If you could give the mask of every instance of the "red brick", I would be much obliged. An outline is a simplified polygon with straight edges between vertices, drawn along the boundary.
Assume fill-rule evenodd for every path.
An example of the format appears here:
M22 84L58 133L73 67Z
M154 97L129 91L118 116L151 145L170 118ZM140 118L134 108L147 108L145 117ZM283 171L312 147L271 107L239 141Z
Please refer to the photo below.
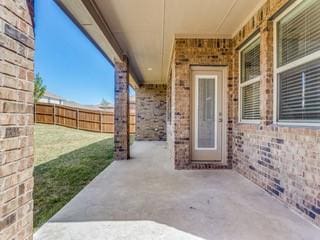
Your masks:
M126 160L130 158L129 149L129 88L129 66L128 59L124 55L123 60L115 63L115 103L114 124L115 122L114 131L114 145L115 143L114 149L115 153L114 156L115 160Z
M33 167L33 68L34 40L31 17L34 13L30 13L27 4L27 0L11 1L13 0L0 0L0 107L0 203L0 223L1 239L13 239L20 240L31 239L33 231L32 226L32 201L33 179L32 173Z

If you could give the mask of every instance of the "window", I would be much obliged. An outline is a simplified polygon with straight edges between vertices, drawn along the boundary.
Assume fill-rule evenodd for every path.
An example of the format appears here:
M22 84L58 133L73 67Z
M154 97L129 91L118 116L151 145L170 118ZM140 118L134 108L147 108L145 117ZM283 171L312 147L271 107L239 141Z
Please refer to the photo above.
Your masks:
M260 119L260 39L258 35L240 50L240 110L241 122L258 122Z
M320 14L320 1L316 0L306 0L304 1L299 1L278 18L275 22L276 34L276 52L275 75L276 83L275 88L276 106L276 121L286 123L309 124L316 123L320 123L320 30L320 26L319 22Z

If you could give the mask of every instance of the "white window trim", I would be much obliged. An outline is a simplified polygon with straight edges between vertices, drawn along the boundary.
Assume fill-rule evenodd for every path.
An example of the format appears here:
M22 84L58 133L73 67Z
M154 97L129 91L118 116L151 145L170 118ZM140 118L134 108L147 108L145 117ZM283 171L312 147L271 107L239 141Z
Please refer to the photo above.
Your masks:
M243 83L241 83L242 76L241 67L241 55L242 51L255 41L260 38L260 34L257 34L257 35L245 44L239 51L239 57L238 55L239 61L238 60L239 64L239 78L238 97L239 101L238 102L238 121L239 123L252 124L260 124L261 120L252 120L242 119L242 91L243 87L250 85L257 82L261 81L261 75L255 78L249 80Z
M302 120L279 120L278 115L278 80L277 75L280 73L293 68L320 58L320 50L282 66L278 67L277 63L278 59L278 55L277 42L278 42L277 35L277 25L280 20L287 15L305 0L298 0L291 5L287 9L274 19L273 26L273 67L274 71L273 76L274 81L273 86L273 122L279 125L290 126L310 126L310 127L314 126L319 127L320 123L318 122L305 122Z
M217 103L218 97L217 99L218 83L218 79L217 75L206 75L202 74L200 75L196 75L195 80L196 81L195 84L195 149L198 150L217 150L217 132L218 118ZM209 148L199 147L198 144L198 136L199 138L198 131L198 119L199 115L198 108L199 101L198 97L199 83L199 79L203 79L201 78L207 78L214 79L215 89L215 103L214 101L215 107L215 145L213 148Z

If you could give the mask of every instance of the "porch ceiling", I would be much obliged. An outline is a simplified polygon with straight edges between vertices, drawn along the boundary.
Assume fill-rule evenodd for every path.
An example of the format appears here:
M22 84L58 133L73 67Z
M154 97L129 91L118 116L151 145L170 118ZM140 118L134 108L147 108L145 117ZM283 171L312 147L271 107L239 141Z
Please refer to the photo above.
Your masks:
M112 61L123 53L127 54L132 68L132 74L138 83L142 83L165 84L168 72L171 54L174 38L190 37L231 38L249 18L267 0L227 0L225 1L217 0L117 0L56 0L74 19L86 32L108 57ZM105 24L101 25L93 15L93 10ZM111 32L103 31L106 26ZM91 10L87 5L94 6Z

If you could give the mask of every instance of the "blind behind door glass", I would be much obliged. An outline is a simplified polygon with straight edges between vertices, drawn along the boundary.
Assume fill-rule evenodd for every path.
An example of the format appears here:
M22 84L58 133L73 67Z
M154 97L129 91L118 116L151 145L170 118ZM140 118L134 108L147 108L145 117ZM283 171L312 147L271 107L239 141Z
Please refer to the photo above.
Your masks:
M197 144L198 148L215 148L215 140L216 142L215 135L215 111L216 105L215 98L216 82L215 78L198 78L198 103L197 110L198 108L197 125L197 132L198 130L197 139Z

